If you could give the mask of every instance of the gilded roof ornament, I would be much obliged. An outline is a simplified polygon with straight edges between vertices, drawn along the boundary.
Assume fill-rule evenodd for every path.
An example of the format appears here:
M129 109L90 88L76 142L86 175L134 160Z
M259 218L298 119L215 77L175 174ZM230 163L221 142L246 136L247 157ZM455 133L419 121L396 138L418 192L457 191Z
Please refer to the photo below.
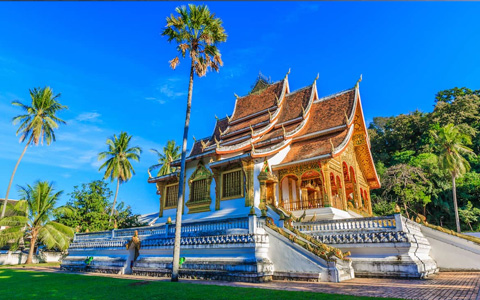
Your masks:
M280 106L280 101L277 95L275 93L276 102L277 106Z
M228 115L227 113L226 117L229 123L231 120L231 119Z
M349 120L346 110L344 110L345 121L348 126Z
M318 72L316 77L317 78L315 78L313 83L315 84L316 82L319 78L319 74Z
M290 73L291 69L290 67L287 73L286 72L285 78L287 78Z
M286 135L286 131L284 126L282 123L282 127L284 138Z
M194 143L198 142L197 141L194 135L193 137Z
M209 143L208 142L206 143L202 140L201 139L202 151L207 147Z
M330 140L329 140L329 141L331 145L331 151L332 155L335 149L334 145L331 138Z
M216 115L215 113L215 117L216 121L219 121L219 119Z
M251 150L252 154L255 150L253 142L253 140L250 140L251 148L252 148Z
M304 107L303 106L302 104L301 108L302 106L302 116L305 120L306 114L306 112Z
M250 125L251 132L252 138L254 134L254 131L252 125Z
M220 147L220 144L216 137L216 135L214 138L217 148Z
M357 81L355 87L358 87L360 82L362 81L362 74L361 74L359 79Z
M272 120L272 115L270 110L268 110L269 116L269 120Z
M220 135L223 135L224 133L221 129L220 127L218 128Z
M239 97L235 92L234 95L237 100Z

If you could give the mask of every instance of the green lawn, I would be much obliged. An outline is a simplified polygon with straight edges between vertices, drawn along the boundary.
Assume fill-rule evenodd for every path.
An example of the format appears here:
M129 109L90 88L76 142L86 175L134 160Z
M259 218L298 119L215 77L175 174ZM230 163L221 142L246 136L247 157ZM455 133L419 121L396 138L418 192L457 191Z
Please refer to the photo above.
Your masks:
M34 272L16 269L2 268L0 272L0 299L105 299L116 299L121 300L132 299L136 300L147 299L162 299L166 300L189 299L206 299L210 300L223 299L239 299L243 300L258 299L283 299L287 300L306 299L343 299L347 300L360 299L373 299L375 298L301 292L270 290L251 288L242 288L222 286L192 284L188 283L157 282L89 276L55 273Z

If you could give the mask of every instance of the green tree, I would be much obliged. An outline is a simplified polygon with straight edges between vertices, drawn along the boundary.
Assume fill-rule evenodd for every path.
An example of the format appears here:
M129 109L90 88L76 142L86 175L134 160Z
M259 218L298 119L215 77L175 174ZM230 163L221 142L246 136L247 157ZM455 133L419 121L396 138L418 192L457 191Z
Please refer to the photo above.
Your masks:
M129 148L129 144L132 137L125 132L121 132L118 137L114 134L112 138L107 139L106 143L108 146L108 150L103 152L99 153L98 158L100 160L107 160L100 166L99 170L106 168L104 176L104 179L110 178L112 182L117 179L116 191L109 219L109 223L111 222L115 207L120 183L127 182L135 173L133 166L131 164L130 160L138 161L140 160L141 148L137 146Z
M85 183L80 186L75 186L73 191L70 195L70 199L66 205L72 209L73 213L65 215L61 214L57 216L58 222L73 228L81 232L89 231L91 232L109 230L115 227L109 221L109 213L113 204L109 200L113 194L104 180L95 180L88 183ZM117 206L113 216L119 228L134 227L143 225L138 220L138 215L133 215L129 206L125 207L124 203L120 202Z
M159 170L156 176L161 176L169 174L177 170L169 164L174 161L180 158L180 147L176 145L175 140L169 140L164 148L163 146L163 153L161 153L155 149L150 149L151 152L157 154L158 158L158 164L152 165L148 170L150 178L151 176L150 171L154 170L159 169Z
M462 209L462 207L459 211L459 215L463 222L468 224L468 227L469 225L471 231L474 231L471 224L473 223L477 223L480 216L480 209L476 207L474 207L470 201L468 201L466 206Z
M474 155L473 150L465 146L471 144L471 137L467 134L463 133L456 127L452 124L447 125L443 127L437 126L431 133L435 140L435 149L438 153L438 159L440 167L451 175L452 185L452 191L457 232L461 232L458 210L456 190L455 179L464 174L470 169L470 165L463 155L468 155L466 154Z
M55 115L60 111L68 108L58 102L59 94L55 95L50 87L43 88L36 88L30 90L31 104L27 105L17 101L13 101L12 105L20 107L25 113L17 116L12 119L14 125L20 122L20 126L15 134L20 135L20 142L27 141L23 150L13 170L7 189L1 214L0 219L5 216L6 205L8 201L9 194L13 180L19 164L23 157L29 145L37 145L45 140L48 146L55 138L54 130L58 128L59 123L65 124L66 123Z
M38 181L32 186L20 187L21 200L14 207L15 212L12 216L4 217L0 222L0 226L8 226L8 228L0 231L0 245L4 245L12 241L18 244L19 240L25 237L30 238L30 247L27 259L25 264L31 264L37 242L40 242L49 249L56 248L62 250L67 250L74 233L73 229L57 222L51 220L56 213L62 213L67 214L69 209L65 207L54 208L55 206L63 192L63 191L55 192L52 183L44 181Z
M182 214L183 198L184 176L188 133L189 127L194 75L200 77L205 76L209 68L219 71L219 67L223 65L220 52L216 46L221 42L225 42L227 37L220 18L216 18L215 14L211 13L206 5L197 5L189 4L188 7L182 6L175 9L177 15L171 14L171 16L166 18L167 25L161 35L167 37L169 42L175 42L177 45L177 50L184 59L188 52L190 59L190 71L186 114L182 148L179 187L178 192L178 202L176 218L176 229L173 260L172 281L178 281L178 276L180 251L181 218ZM172 69L176 68L180 61L178 56L170 61L170 65Z

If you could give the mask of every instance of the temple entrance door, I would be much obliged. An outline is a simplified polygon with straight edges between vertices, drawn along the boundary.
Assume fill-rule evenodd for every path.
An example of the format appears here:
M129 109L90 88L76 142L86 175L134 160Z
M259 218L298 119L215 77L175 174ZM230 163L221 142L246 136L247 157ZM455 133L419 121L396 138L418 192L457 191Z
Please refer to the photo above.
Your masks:
M266 203L272 205L276 206L275 201L275 195L274 182L267 182L266 185Z

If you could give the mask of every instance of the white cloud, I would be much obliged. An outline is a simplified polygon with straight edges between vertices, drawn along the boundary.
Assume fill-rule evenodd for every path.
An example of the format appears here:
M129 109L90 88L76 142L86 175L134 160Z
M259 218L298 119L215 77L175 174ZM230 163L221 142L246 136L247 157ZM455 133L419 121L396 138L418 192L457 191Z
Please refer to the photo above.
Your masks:
M76 120L81 121L98 122L100 121L99 117L102 115L96 112L84 112L86 113L82 113L76 117Z

